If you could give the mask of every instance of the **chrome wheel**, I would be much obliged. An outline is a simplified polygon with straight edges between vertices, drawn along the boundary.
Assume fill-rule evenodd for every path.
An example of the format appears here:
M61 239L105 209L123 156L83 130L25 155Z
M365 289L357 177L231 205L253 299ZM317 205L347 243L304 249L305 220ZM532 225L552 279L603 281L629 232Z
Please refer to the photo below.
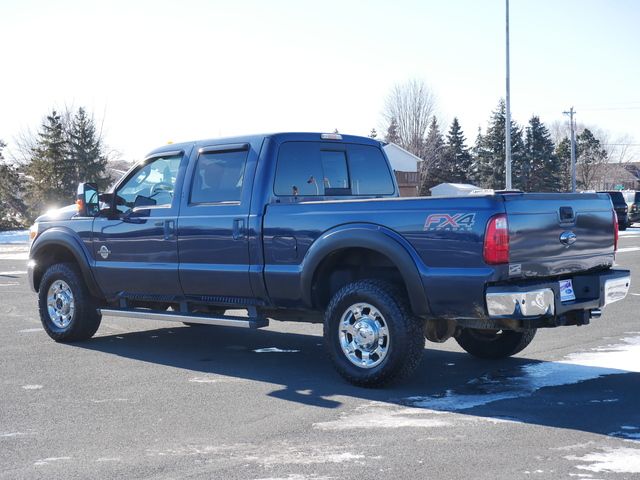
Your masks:
M47 306L49 317L55 326L59 328L64 329L68 327L72 320L75 312L75 306L74 297L70 287L64 280L55 280L49 287L47 295Z
M390 336L387 324L381 313L373 305L366 303L358 303L348 307L341 318L339 330L339 340L343 352L350 362L360 368L373 368L380 364L387 356L390 344Z

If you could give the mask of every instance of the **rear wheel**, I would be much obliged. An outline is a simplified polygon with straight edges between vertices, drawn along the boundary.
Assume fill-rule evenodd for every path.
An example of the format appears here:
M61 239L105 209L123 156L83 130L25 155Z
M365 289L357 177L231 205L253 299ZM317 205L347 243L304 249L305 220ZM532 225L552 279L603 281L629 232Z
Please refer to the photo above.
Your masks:
M57 342L69 342L89 339L96 333L101 321L101 316L98 312L98 304L89 292L82 278L75 265L68 263L61 263L50 266L45 272L42 278L39 289L39 312L42 325L49 336Z
M381 386L395 379L409 376L418 366L423 356L424 344L423 326L421 321L413 316L405 296L385 282L373 280L363 280L347 284L333 296L326 311L324 326L324 338L327 351L337 370L346 380L356 385L368 387Z
M530 329L520 332L505 330L484 330L464 328L456 338L457 343L468 353L479 358L490 359L496 359L508 357L516 354L520 352L530 344L535 335L537 329Z

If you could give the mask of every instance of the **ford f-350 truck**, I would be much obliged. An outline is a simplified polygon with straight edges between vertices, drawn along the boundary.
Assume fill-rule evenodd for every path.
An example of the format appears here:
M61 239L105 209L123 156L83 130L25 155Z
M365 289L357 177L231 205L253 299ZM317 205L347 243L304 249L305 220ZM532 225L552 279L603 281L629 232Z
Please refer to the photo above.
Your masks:
M30 285L38 293L41 321L49 336L60 343L90 339L105 315L177 321L187 323L259 328L274 320L323 322L325 347L340 375L356 385L377 386L414 372L423 355L425 338L439 343L453 337L469 354L484 358L501 358L517 354L531 342L538 328L583 325L600 316L603 307L626 296L629 287L630 271L613 268L618 232L613 206L607 194L531 194L508 192L453 198L398 198L398 187L381 143L373 139L339 134L282 133L171 144L153 151L104 194L90 184L79 185L77 204L40 217L32 228L29 268Z

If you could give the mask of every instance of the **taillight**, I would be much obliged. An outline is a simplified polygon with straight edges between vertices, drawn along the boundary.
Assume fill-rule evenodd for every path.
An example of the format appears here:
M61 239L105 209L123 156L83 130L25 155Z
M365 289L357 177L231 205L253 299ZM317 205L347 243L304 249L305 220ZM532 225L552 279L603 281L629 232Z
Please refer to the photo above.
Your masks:
M490 264L503 264L509 262L509 242L508 223L506 214L501 214L491 217L487 225L485 233L484 242L483 255L485 263Z
M619 226L616 212L613 209L612 214L613 214L614 234L614 252L617 252L619 233Z

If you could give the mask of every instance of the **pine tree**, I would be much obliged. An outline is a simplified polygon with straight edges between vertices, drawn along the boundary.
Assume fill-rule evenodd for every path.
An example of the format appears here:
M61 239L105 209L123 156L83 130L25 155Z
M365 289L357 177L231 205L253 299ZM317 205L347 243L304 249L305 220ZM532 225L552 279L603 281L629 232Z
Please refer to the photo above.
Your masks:
M19 176L15 168L6 163L2 152L7 145L0 139L0 230L15 228L20 226L24 220L25 207L19 195L20 189L20 181Z
M466 145L466 140L457 117L455 117L447 134L447 138L445 152L445 160L443 168L446 173L447 181L454 183L470 183L472 164L473 160L469 149Z
M571 143L569 137L565 137L556 145L555 154L559 164L559 191L566 192L571 191Z
M398 131L398 125L395 118L391 120L391 121L388 127L387 132L385 136L385 141L388 143L393 143L398 145L400 143L400 139Z
M578 183L580 188L589 189L599 189L605 175L608 161L608 155L605 149L601 145L600 140L597 139L590 130L585 128L576 138L576 163L578 172L577 176Z
M503 189L505 185L505 160L506 156L505 137L506 111L505 102L501 99L496 110L492 114L486 134L482 136L481 143L477 149L477 158L475 163L477 176L476 181L484 188ZM520 188L521 184L520 178L523 174L524 144L522 136L522 131L512 120L511 125L511 151L513 188Z
M478 130L474 144L474 145L471 149L471 155L472 159L471 170L469 175L469 179L472 184L481 185L481 180L479 171L480 169L480 159L482 155L483 149L484 138L480 127L478 127Z
M441 133L435 115L431 121L427 135L424 141L423 152L424 150L423 160L420 165L419 195L423 196L430 195L430 188L443 182L450 181L446 178L447 172L445 165L445 147L443 135Z
M562 172L560 162L554 151L554 146L549 131L537 116L532 116L526 129L525 140L525 153L522 166L522 171L520 181L520 188L525 191L549 191L554 192L561 191L562 187Z
M103 152L101 140L96 134L96 129L93 119L87 115L85 110L81 107L74 116L69 126L68 136L70 160L76 166L75 184L82 182L96 182L101 190L108 186L109 180L106 176L106 171L107 159Z
M46 206L53 205L59 206L72 203L76 192L77 169L70 159L67 136L60 116L55 110L45 118L35 144L32 149L30 161L26 168L26 172L33 180L29 188L29 197L31 206L34 210L39 210Z
M369 137L374 139L377 138L378 134L375 128L372 128L371 133L370 131Z

